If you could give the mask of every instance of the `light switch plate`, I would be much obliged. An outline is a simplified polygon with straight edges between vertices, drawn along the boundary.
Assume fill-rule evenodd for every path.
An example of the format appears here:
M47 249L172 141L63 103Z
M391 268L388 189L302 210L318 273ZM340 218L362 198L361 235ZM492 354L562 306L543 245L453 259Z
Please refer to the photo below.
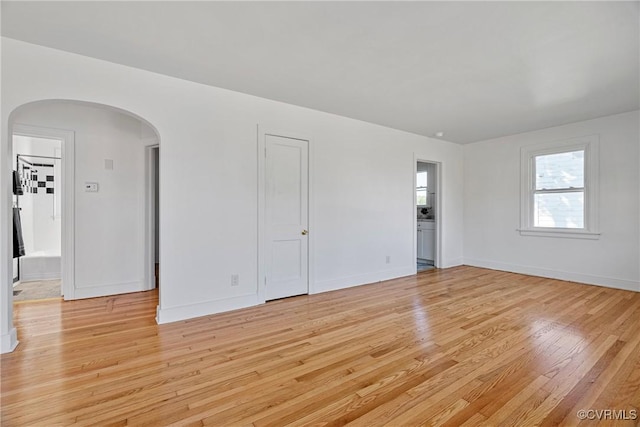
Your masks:
M85 182L84 186L85 190L85 192L98 192L98 189L99 187L97 182Z

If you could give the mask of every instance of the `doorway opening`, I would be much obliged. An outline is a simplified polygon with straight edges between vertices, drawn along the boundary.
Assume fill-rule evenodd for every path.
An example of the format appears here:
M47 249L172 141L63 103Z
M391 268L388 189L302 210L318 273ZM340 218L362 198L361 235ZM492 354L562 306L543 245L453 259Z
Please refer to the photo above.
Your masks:
M63 254L63 201L65 196L63 164L63 152L68 140L66 133L51 129L19 125L15 125L12 134L13 170L12 205L14 230L13 235L12 283L13 301L24 301L62 297L64 293L64 283L62 274Z
M416 226L416 271L419 272L436 268L438 265L438 224L440 220L439 210L439 164L425 161L416 161L416 168L415 184L416 198L415 210Z
M159 158L160 138L156 128L136 114L108 105L72 100L39 100L16 107L9 116L4 164L12 166L14 186L22 195L6 193L6 215L2 217L3 227L10 233L15 222L11 202L22 216L21 227L32 223L27 214L26 188L30 197L46 197L50 220L60 221L59 249L46 248L37 263L49 261L49 255L58 255L59 273L61 277L57 297L63 296L65 301L142 291L155 288L155 264L159 243L155 229L157 221L148 226L145 214L145 148L155 146ZM18 342L16 331L11 320L13 311L13 276L16 284L30 277L25 265L13 257L10 245L3 260L5 276L0 282L1 292L9 298L1 298L2 309L8 319L8 333L3 335L2 352L14 350ZM58 152L51 154L28 152L13 146L13 135L59 141ZM155 203L150 211L156 219L159 204ZM42 170L59 168L59 173L49 174ZM22 234L22 247L30 245ZM37 253L40 244L37 240L32 247ZM147 251L150 255L148 264L145 259ZM53 166L45 165L48 161L54 162ZM34 167L41 168L31 175ZM19 168L23 176L17 174Z
M147 271L146 276L148 278L146 286L149 289L159 288L160 280L160 227L159 223L160 219L159 194L160 182L159 178L160 166L160 146L154 143L153 145L148 145L146 149L146 186L145 184L147 227L146 258L145 262ZM154 139L152 143L157 141Z
M70 101L40 101L19 107L12 115L11 132L18 135L73 141L69 144L62 142L60 156L39 152L30 152L25 154L52 157L61 157L62 199L60 214L55 213L56 220L62 219L60 249L48 251L56 254L61 265L63 296L65 300L88 298L143 291L154 287L146 284L155 281L155 273L147 274L146 252L147 226L145 195L145 151L147 147L160 144L156 130L142 119L128 112L104 105ZM34 191L46 190L50 193L41 196L56 196L56 189L47 189L51 182L59 181L53 176L36 180L33 175ZM40 265L51 259L46 251L37 261ZM11 148L12 160L25 151ZM25 281L25 270L21 261L21 279ZM37 164L42 170L45 159L41 159ZM41 251L36 240L35 252Z

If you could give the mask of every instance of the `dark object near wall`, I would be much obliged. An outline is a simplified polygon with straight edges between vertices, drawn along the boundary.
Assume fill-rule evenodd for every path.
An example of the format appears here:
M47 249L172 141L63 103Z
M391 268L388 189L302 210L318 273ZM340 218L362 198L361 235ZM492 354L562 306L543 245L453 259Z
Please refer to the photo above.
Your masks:
M24 195L24 192L21 184L20 179L18 172L19 171L13 171L13 194L16 195Z
M21 257L25 255L25 250L23 238L22 233L20 215L20 208L15 207L17 208L13 208L13 258Z

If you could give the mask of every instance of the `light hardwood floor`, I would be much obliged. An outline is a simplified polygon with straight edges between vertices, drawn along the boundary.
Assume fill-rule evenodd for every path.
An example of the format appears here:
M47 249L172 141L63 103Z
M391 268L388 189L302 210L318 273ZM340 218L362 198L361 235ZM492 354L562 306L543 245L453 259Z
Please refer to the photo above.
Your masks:
M20 344L16 351L2 356L2 426L57 425L209 425L222 426L383 425L539 425L577 424L577 410L625 410L628 419L640 408L640 293L629 292L469 267L457 267L335 292L285 299L256 307L159 326L154 321L157 293L149 292L71 302L49 301L16 304L14 309ZM606 421L601 425L637 425L637 420Z

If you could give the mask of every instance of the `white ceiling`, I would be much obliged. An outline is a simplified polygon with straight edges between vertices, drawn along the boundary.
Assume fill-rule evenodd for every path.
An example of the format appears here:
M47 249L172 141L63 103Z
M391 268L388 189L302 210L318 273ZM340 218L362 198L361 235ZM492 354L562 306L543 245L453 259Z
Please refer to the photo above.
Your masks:
M428 136L444 130L444 140L465 143L640 109L640 2L175 2L46 2L2 1L2 32L4 36L190 80L367 121Z

